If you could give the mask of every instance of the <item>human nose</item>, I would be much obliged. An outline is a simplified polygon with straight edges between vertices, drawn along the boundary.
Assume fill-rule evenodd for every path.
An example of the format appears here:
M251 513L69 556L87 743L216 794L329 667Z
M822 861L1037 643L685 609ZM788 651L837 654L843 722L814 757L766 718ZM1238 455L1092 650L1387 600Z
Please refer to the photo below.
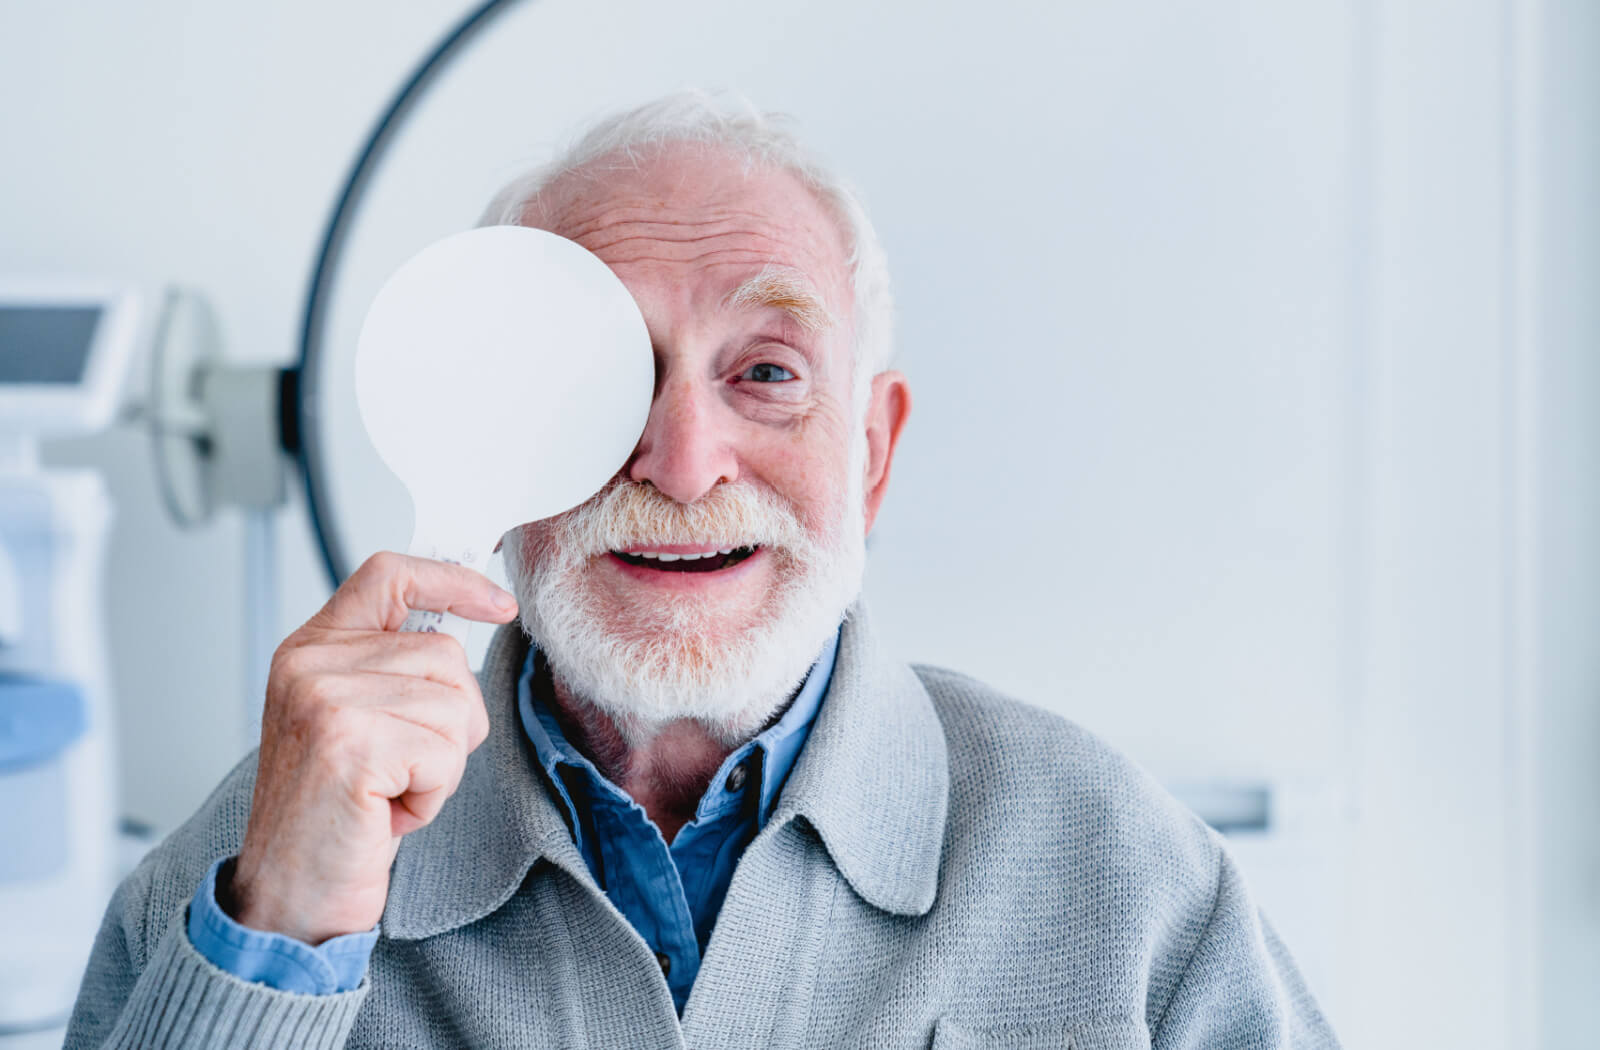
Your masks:
M646 425L629 466L629 475L635 482L647 482L669 498L689 504L709 492L719 482L733 482L737 476L737 461L727 436L717 424L714 398L687 377L664 382L654 397Z

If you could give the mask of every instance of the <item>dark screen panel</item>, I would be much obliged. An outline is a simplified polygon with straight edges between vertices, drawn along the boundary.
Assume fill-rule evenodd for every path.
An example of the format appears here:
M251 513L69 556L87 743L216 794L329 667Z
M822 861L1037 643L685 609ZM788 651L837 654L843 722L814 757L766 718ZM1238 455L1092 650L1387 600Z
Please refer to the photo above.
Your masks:
M45 307L0 305L0 384L35 383L81 383L96 328L103 312L101 307L69 305Z

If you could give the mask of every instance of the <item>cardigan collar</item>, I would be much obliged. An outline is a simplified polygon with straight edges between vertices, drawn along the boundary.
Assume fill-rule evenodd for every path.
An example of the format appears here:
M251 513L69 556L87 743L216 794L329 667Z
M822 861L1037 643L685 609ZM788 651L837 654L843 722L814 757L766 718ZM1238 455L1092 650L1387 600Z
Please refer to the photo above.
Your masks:
M945 737L929 697L910 668L886 656L871 631L860 602L851 609L842 628L834 674L811 734L791 773L768 824L801 818L816 829L836 867L858 895L875 907L899 915L925 914L934 900L947 808L949 783ZM405 837L397 853L382 925L386 936L407 941L437 935L483 918L510 900L534 864L543 858L599 892L542 777L517 714L517 679L530 645L517 620L496 630L478 679L493 727L487 741L470 757L459 788L430 825Z

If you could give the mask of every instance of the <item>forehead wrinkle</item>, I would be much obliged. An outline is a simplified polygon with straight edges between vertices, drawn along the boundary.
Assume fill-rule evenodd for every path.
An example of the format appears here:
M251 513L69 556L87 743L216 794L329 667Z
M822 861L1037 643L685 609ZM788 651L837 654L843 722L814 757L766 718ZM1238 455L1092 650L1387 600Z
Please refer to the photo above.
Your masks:
M682 210L695 211L694 217L676 218L662 214L668 206L659 201L636 203L601 200L588 203L587 207L575 207L556 211L554 224L572 232L567 236L586 234L608 227L625 226L659 229L664 235L672 235L676 229L704 227L752 232L771 225L775 218L793 218L798 225L802 220L801 216L775 216L772 211L701 205Z
M814 218L806 214L806 208L791 204L777 209L741 207L727 202L697 202L683 207L654 195L611 193L566 198L546 205L537 224L597 252L628 240L656 240L666 245L711 241L719 237L746 238L788 250L798 248L809 255L827 258L832 247L826 238L819 235ZM535 217L525 211L524 221Z
M632 247L661 259L695 260L719 253L750 254L769 257L787 247L782 241L765 235L740 232L715 232L694 236L661 237L657 231L642 231L608 226L600 231L569 237L595 254L610 252L617 253Z
M723 308L738 307L773 308L782 311L804 330L814 334L833 327L835 320L821 296L803 272L794 268L769 264L757 274L745 280L723 298Z
M807 236L797 237L790 231L721 223L638 221L615 223L602 221L588 226L556 231L610 261L626 262L648 257L664 261L696 263L719 254L743 258L751 257L764 262L790 262L797 251L803 257L818 258L823 247Z

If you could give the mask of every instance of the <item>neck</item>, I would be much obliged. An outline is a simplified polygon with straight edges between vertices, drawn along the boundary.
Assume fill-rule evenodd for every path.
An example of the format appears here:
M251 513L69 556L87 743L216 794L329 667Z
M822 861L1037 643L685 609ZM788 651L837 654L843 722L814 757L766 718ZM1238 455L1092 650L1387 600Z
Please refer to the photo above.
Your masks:
M596 766L601 773L642 805L669 845L684 825L694 818L696 808L724 759L740 745L729 746L700 724L688 719L670 722L644 737L634 733L624 735L610 716L569 689L545 664L539 672L553 711L569 742Z

